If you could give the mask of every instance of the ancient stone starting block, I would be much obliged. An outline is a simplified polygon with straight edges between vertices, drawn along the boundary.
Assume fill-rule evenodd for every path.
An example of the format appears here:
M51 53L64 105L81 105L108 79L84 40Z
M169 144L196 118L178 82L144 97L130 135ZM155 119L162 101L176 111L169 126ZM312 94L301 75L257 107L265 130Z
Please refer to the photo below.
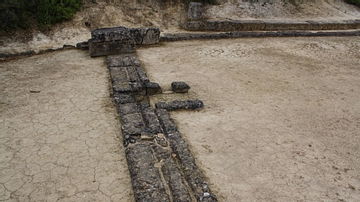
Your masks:
M129 53L133 53L136 49L136 45L146 45L155 44L159 43L160 32L158 28L136 28L116 27L111 28L104 28L93 30L91 33L91 38L89 41L90 57L102 56L120 54Z

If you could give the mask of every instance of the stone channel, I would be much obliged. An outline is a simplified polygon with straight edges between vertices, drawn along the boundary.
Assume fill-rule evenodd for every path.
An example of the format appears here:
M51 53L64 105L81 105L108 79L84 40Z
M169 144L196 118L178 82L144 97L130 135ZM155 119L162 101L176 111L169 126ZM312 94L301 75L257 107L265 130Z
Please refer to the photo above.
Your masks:
M94 30L90 42L90 56L107 56L106 61L109 69L113 92L112 97L119 114L126 156L130 172L134 194L136 201L176 201L180 202L191 201L217 201L216 195L211 192L210 188L191 153L188 145L181 135L176 125L169 115L168 110L190 110L203 108L204 104L201 100L179 100L167 103L163 102L156 103L154 108L150 107L149 96L162 93L161 87L156 83L150 81L146 74L146 70L142 67L140 62L135 55L135 44L155 44L159 42L159 32L157 28L128 29L123 27ZM186 93L190 88L185 82L172 82L172 89L173 93Z

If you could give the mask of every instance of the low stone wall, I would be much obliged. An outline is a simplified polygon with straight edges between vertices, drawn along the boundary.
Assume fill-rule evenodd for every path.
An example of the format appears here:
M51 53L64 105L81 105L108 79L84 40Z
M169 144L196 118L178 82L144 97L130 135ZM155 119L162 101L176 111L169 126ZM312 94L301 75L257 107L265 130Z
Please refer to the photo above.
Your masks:
M131 53L135 52L136 45L146 45L155 44L159 43L160 32L158 28L134 28L116 27L111 28L104 28L93 30L91 33L91 38L89 41L89 48L91 57L111 55L118 54L127 53Z
M323 21L309 21L291 22L273 21L251 20L235 20L217 21L213 20L195 21L190 21L185 23L183 27L185 30L194 31L215 31L219 32L230 31L266 31L299 30L339 30L360 29L360 18L355 20L349 20L333 22Z
M201 32L193 33L183 33L169 34L165 34L160 38L160 42L169 42L187 40L196 40L219 39L241 38L254 37L314 37L337 36L360 36L360 30L352 30L350 31L316 31L318 32L310 31L270 31L266 32L262 31L252 32L221 32L205 33Z

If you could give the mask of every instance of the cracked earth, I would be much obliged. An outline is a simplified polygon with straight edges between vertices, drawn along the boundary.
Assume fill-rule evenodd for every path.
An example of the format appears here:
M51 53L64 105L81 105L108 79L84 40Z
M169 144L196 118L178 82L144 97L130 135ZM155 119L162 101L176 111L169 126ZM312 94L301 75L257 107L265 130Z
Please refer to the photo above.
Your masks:
M134 201L122 141L119 137L120 131L116 110L109 96L109 75L104 58L90 58L87 51L67 50L6 62L0 63L1 110L0 163L0 201Z
M212 189L221 201L360 201L360 195L360 115L360 37L319 37L315 38L270 38L192 41L164 43L154 47L137 49L137 55L150 79L158 82L165 92L169 90L172 81L184 81L192 87L188 94L162 94L151 96L150 104L178 99L201 99L205 104L205 109L190 112L182 111L170 112L189 146ZM87 51L66 50L0 63L1 113L0 150L0 201L134 201L116 110L109 96L109 74L104 58L90 58Z
M328 37L326 38L272 38L194 41L165 43L157 47L137 50L138 57L151 80L159 81L160 86L169 88L171 81L184 81L191 86L187 99L200 99L205 103L205 109L195 112L171 112L171 116L189 145L213 190L220 201L360 201L360 89L360 37ZM176 99L175 95L156 95L151 98L152 103Z

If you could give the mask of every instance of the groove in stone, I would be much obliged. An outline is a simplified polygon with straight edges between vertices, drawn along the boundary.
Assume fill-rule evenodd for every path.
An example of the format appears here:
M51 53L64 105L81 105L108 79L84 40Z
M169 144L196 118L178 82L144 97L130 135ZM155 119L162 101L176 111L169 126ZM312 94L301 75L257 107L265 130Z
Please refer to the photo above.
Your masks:
M150 106L148 103L141 103L140 106L143 119L146 125L146 132L155 135L159 133L163 133L162 129L161 128L160 123L154 111Z
M158 160L162 162L161 170L163 174L164 178L170 189L173 201L182 202L186 202L191 201L191 198L185 185L181 173L180 173L176 164L172 158L172 155L170 151L162 147L157 145L153 145L152 147Z
M136 202L146 202L150 201L159 202L165 202L170 201L169 196L167 195L159 173L158 169L154 167L155 158L154 157L151 148L149 144L134 144L126 148L126 155L129 167L135 198Z
M162 109L157 109L156 111L161 124L165 132L166 137L173 152L175 153L181 169L185 176L185 178L194 193L195 197L198 201L218 201L215 195L211 193L208 183L204 179L204 177L201 172L197 166L185 140L182 138L180 133L177 129L175 124L171 119L169 114L166 110Z

